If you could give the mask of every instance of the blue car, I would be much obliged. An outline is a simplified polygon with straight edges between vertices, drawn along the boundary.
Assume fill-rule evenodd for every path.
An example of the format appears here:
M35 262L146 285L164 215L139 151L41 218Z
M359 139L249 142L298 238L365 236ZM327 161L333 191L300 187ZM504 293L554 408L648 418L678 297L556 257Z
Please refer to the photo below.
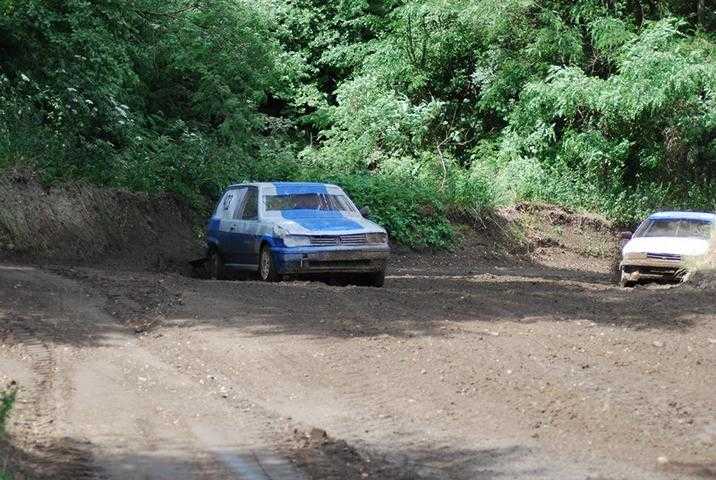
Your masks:
M350 273L359 276L362 284L383 286L386 264L390 251L387 232L382 227L366 219L367 209L359 211L342 189L334 185L318 183L275 182L271 183L249 183L232 185L224 192L208 224L207 233L207 257L212 278L224 279L229 270L256 272L262 281L276 281L286 275L309 273Z

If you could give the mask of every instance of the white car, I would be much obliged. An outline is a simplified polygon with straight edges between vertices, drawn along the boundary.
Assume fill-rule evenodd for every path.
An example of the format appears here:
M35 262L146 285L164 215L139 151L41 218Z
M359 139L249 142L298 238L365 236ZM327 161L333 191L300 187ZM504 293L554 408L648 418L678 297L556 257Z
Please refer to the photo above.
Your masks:
M622 260L620 264L622 286L632 286L642 279L656 279L660 278L675 279L680 277L688 265L708 253L714 234L714 226L716 226L716 214L693 212L657 212L648 217L633 234L629 232L622 234L622 238L629 241L622 247Z

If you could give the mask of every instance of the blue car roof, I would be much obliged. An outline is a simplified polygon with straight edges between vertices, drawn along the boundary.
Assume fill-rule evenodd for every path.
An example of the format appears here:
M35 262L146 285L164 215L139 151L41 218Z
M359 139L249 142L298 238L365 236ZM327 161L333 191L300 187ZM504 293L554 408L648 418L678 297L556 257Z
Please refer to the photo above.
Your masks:
M249 185L258 186L267 186L276 188L278 192L281 191L325 192L326 187L337 187L333 184L314 182L245 182L247 183L233 184L226 188L232 188Z
M716 222L716 214L701 212L688 212L669 211L665 212L657 212L649 216L649 219L654 219L675 220L679 219L692 220L698 220L710 222Z
M277 187L283 187L287 186L292 187L305 187L307 188L321 186L325 186L329 184L317 182L268 182Z

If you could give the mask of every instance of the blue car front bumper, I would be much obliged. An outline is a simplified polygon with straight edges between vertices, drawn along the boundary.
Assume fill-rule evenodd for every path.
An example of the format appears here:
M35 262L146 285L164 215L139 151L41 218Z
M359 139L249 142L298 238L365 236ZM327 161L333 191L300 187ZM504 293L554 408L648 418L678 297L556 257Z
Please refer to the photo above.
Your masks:
M324 272L337 273L366 272L364 273L383 271L390 253L390 248L386 245L378 245L374 247L290 247L276 248L272 250L274 262L277 271L281 274L316 273Z

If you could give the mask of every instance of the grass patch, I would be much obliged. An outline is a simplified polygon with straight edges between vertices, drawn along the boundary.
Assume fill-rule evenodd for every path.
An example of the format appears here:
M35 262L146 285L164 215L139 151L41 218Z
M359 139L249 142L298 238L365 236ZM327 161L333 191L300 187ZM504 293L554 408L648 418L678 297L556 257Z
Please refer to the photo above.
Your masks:
M6 432L5 431L7 421L16 399L17 389L13 381L6 390L0 393L0 438L4 437Z
M0 441L6 436L6 424L16 399L17 392L17 388L14 382L12 382L5 391L0 392ZM6 472L4 466L0 466L0 480L12 480L10 473Z

